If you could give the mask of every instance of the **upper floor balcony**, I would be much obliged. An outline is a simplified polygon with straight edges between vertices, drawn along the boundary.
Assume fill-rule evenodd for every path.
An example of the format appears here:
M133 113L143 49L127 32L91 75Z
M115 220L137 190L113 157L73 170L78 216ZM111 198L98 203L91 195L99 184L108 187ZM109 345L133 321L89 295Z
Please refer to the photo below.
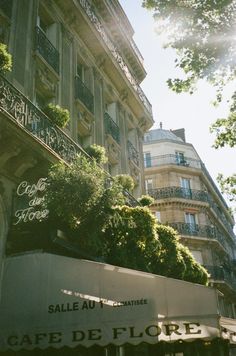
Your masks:
M221 266L213 266L205 265L207 266L203 266L206 268L210 275L210 279L214 281L214 283L221 284L226 284L235 294L236 292L236 277L233 273L233 272Z
M149 114L152 119L152 107L149 101L141 88L137 79L131 71L125 60L117 46L117 45L112 39L107 29L105 29L104 24L100 19L96 12L94 6L93 8L88 0L78 0L78 3L91 24L102 42L106 47L110 54L112 58L123 74L128 81L131 86ZM139 57L141 61L142 59L138 51L133 42L131 44L135 52ZM96 50L96 46L92 46L95 47L91 50ZM83 36L82 32L79 33Z
M128 152L128 156L129 160L130 160L135 163L136 166L139 166L139 154L137 150L132 143L128 140L127 142Z
M1 0L0 3L0 8L4 13L6 16L10 18L11 16L12 10L13 0Z
M52 153L69 164L75 160L77 155L81 153L85 155L85 151L62 130L56 125L37 107L18 90L5 78L0 75L0 111L4 116L4 120L10 120L24 133L31 136L37 142L47 149L49 154ZM138 205L137 200L128 192L124 191L127 202L130 206L134 206Z
M106 134L108 134L115 140L117 144L120 144L120 131L119 126L118 126L107 112L105 112L104 116L105 130Z
M189 157L184 157L186 156L180 157L179 155L171 154L165 154L167 155L152 156L154 157L149 156L145 156L144 159L144 164L145 168L159 167L167 165L171 165L189 168L197 169L202 171L210 182L216 193L218 197L227 210L229 208L228 207L219 190L211 177L204 164L201 160L194 159Z
M75 98L80 100L91 113L94 114L94 99L93 95L90 90L86 86L83 82L79 76L76 76L75 81Z
M59 53L52 43L49 40L44 32L41 28L37 26L35 32L35 49L43 58L53 69L58 75L59 73Z
M171 186L172 187L167 187L151 189L148 189L148 194L156 200L171 198L183 199L192 200L203 202L209 204L209 207L213 210L215 214L220 220L226 229L233 240L235 241L235 236L232 227L228 221L223 213L219 209L212 197L208 192L199 190L195 190L181 187Z
M225 239L218 229L214 226L197 224L193 224L181 222L176 222L172 223L167 224L174 228L180 235L185 236L193 236L201 238L203 238L211 240L215 240L219 242L227 252L228 250L228 245Z
M38 141L65 161L69 163L74 160L77 154L83 151L70 137L50 120L48 119L46 115L29 100L3 77L0 75L0 107L2 112L5 112L6 116L27 133L31 135Z

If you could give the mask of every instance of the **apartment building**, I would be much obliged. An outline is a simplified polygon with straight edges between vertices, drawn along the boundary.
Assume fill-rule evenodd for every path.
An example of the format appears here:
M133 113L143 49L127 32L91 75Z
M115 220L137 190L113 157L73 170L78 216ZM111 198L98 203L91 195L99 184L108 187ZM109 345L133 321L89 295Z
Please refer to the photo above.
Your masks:
M144 155L146 192L156 200L151 209L160 222L171 226L178 231L182 243L188 247L197 261L206 267L210 275L210 284L215 286L222 292L221 305L222 314L232 318L236 318L236 273L235 264L236 242L233 230L234 220L224 199L192 144L186 142L184 129L174 130L166 130L161 127L150 131L144 135Z
M47 176L49 166L60 161L72 162L77 153L84 152L84 148L95 143L105 147L108 157L108 162L103 168L112 175L129 173L135 181L134 196L138 197L142 194L144 185L142 151L143 134L153 125L152 108L140 85L146 74L143 64L143 58L133 39L134 31L118 0L66 0L0 0L0 42L6 44L12 57L13 67L11 72L0 76L0 277L6 256L6 247L8 243L8 235L12 222L12 215L16 189L22 181L30 186L39 184L41 178ZM59 128L44 114L43 109L49 103L68 109L70 114L70 121L64 129Z

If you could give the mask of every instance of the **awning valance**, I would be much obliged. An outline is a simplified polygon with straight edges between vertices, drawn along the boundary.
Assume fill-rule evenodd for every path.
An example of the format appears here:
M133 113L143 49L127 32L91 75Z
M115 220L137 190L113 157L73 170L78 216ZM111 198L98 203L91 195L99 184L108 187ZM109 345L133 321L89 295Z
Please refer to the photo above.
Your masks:
M7 258L5 262L2 286L2 295L0 309L0 350L13 349L13 350L69 346L74 347L81 345L88 347L95 344L103 346L110 344L121 345L125 343L137 344L144 342L154 344L161 340L170 342L182 339L188 341L199 339L209 340L220 336L216 293L213 289L191 283L105 264L42 253L33 253Z

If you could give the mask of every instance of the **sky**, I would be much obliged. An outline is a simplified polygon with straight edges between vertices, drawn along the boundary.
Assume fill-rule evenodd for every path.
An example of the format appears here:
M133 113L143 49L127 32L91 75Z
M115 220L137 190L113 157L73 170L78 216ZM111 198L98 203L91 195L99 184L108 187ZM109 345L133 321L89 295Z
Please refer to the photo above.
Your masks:
M156 34L157 25L152 16L152 12L141 7L142 0L120 0L120 3L124 10L135 32L133 39L138 47L144 59L144 65L147 75L141 85L145 94L152 105L153 111L153 115L155 123L151 129L158 128L161 121L163 125L163 129L172 129L185 128L186 141L193 144L201 159L205 164L210 174L216 183L217 173L222 173L227 176L235 173L236 148L225 148L216 150L212 146L214 142L214 135L210 133L209 126L218 118L226 117L228 113L228 106L226 100L220 106L216 108L211 104L215 99L215 92L211 86L203 81L199 83L197 92L192 95L185 93L177 94L167 88L166 79L179 77L179 69L175 68L175 52L171 49L163 49L162 44L163 40Z

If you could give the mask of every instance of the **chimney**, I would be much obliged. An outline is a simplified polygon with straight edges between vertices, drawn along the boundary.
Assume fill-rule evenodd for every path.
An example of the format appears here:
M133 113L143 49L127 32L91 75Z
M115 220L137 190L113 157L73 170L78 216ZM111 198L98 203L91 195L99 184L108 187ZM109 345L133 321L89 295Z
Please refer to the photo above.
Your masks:
M176 135L176 136L180 138L185 142L186 142L185 135L185 130L184 128L180 128L182 129L171 130L172 133Z

